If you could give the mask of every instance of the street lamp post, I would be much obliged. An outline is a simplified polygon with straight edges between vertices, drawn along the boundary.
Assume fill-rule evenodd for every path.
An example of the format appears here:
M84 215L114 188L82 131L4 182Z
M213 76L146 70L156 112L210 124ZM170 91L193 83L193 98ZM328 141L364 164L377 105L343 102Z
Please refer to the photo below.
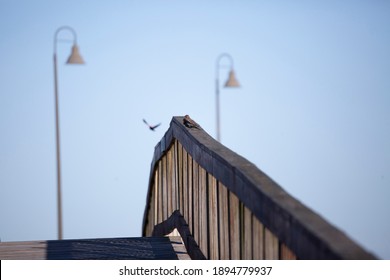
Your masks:
M235 76L235 73L233 67L233 61L232 56L226 53L222 53L224 54L219 55L216 62L216 135L217 141L221 142L220 141L220 108L219 95L220 91L219 86L220 88L219 79L219 69L222 67L229 67L230 69L228 78L224 85L224 87L229 87L231 88L240 87L240 85ZM227 58L230 62L229 66L219 64L223 58Z
M60 148L60 137L59 114L58 86L57 57L57 49L58 35L61 31L66 30L70 31L73 36L73 44L72 48L71 53L66 63L69 64L84 64L84 61L80 55L77 44L77 37L76 33L72 27L64 26L57 29L54 36L54 54L53 58L54 64L54 83L55 105L56 144L57 173L57 200L58 228L58 239L61 240L63 236L62 233L62 217L61 182L61 171ZM60 40L63 41L69 41L67 40Z

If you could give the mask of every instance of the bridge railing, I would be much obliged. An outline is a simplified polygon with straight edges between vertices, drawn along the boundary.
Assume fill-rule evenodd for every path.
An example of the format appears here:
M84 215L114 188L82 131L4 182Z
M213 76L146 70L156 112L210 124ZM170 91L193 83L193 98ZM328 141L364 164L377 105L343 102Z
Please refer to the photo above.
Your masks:
M143 223L143 235L148 236L180 233L191 258L222 259L371 259L376 258L356 244L343 233L287 193L276 183L253 164L216 141L203 130L184 126L182 117L173 117L168 131L156 146L151 166L149 185Z

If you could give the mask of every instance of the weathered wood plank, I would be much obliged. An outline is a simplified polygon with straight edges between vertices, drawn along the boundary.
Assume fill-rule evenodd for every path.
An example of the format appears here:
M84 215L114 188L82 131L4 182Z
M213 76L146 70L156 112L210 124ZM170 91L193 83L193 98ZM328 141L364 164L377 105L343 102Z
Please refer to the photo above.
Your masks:
M248 260L254 259L253 258L253 253L252 248L253 250L252 237L253 230L252 219L252 214L250 210L248 208L244 207L244 222L243 226L244 230L243 231L244 235L243 258L243 259Z
M188 210L188 216L187 221L189 222L190 232L194 234L193 220L194 222L194 198L193 169L193 163L192 158L186 151L188 163L188 190L187 202ZM185 152L184 148L183 149Z
M151 203L151 208L149 211L153 213L152 218L152 219L147 222L150 223L154 226L157 222L158 224L158 184L155 183L158 181L158 172L159 171L155 170L154 180L155 182L154 186L152 190ZM151 226L149 229L149 232L151 232Z
M172 159L171 157L172 163L172 171L171 175L172 185L172 212L168 214L171 215L174 211L179 209L179 189L178 175L177 148L177 142L179 141L175 141L173 146L170 150L173 152L171 153Z
M208 206L209 210L208 217L208 225L209 229L208 233L209 243L209 259L215 260L219 259L219 242L220 238L219 234L218 221L219 218L218 213L218 199L217 182L215 178L211 175L207 173L208 187Z
M162 168L161 177L163 220L167 218L168 212L179 208L184 212L194 237L201 243L206 239L207 246L202 246L211 254L213 243L209 236L205 236L204 232L207 228L207 234L213 232L210 221L206 222L208 227L203 226L204 212L213 211L211 202L207 199L214 195L207 188L213 185L206 182L206 203L204 199L203 174L211 174L216 181L216 186L225 185L228 191L228 201L229 239L239 242L231 245L229 249L229 258L262 258L289 257L291 252L296 257L302 259L376 259L373 255L367 252L343 233L306 207L286 192L268 176L247 160L231 151L213 139L201 129L189 129L182 124L183 117L174 117L168 130L162 139L156 146L152 164L151 177L158 173L152 172L154 168ZM188 155L186 164L184 156L181 160L178 147L174 151L177 161L171 171L168 159L172 145L175 141L182 146ZM153 208L147 204L145 208L143 227L143 233L150 230L148 223L153 217L148 212ZM222 234L219 241L218 252L220 258L227 254L222 248ZM153 182L152 178L149 182L148 197L148 204L152 195ZM172 184L178 186L182 183L183 188L168 190ZM169 184L169 174L176 173ZM217 210L220 220L223 217L218 213L222 208L218 206ZM176 193L170 198L167 193ZM221 198L218 189L217 200ZM183 172L182 177L176 172ZM219 221L219 232L222 226ZM252 229L247 231L249 224ZM232 233L232 228L238 230ZM263 234L263 243L260 239ZM246 206L240 208L240 204ZM160 167L159 161L163 162ZM185 205L181 206L182 200ZM205 202L207 207L203 208Z
M178 260L191 260L190 256L189 256L187 251L184 245L181 240L181 237L179 236L175 236L177 237L169 237L169 239L175 252L177 256Z
M153 229L154 223L154 213L155 215L154 206L156 200L155 197L155 192L153 189L151 197L152 204L151 202L150 206L149 214L148 221L148 230L150 233Z
M188 221L188 162L188 158L187 151L183 149L183 196L184 200L183 215L185 220Z
M230 251L229 228L229 213L230 205L228 202L228 191L226 187L219 182L219 215L218 219L220 231L220 238L219 242L220 250L220 259L225 260L230 259Z
M208 215L208 196L207 173L203 168L199 167L199 217L200 221L199 232L200 237L199 246L202 251L207 258L209 258L209 251L208 244L209 240Z
M229 192L229 203L230 207L229 211L230 213L229 217L230 221L230 230L229 228L230 236L230 259L234 260L238 260L241 259L240 250L241 250L240 245L240 202L237 196L236 197L233 193Z
M163 193L163 174L162 161L161 159L158 163L159 168L158 169L158 177L156 181L156 182L158 189L158 200L157 204L158 208L157 214L157 223L161 223L162 222L164 217L163 216L164 209L163 208L163 198L164 200Z
M280 259L285 260L295 260L296 258L295 254L284 244L281 244L280 249Z
M46 259L71 260L106 260L139 260L190 259L180 237L154 237L150 238L110 238L88 239L59 240L47 241L2 242L0 242L0 260L34 260L38 259L42 260Z
M193 215L193 234L197 244L200 244L200 205L199 200L200 202L200 195L199 197L200 192L199 177L199 165L195 162L193 162L193 210L194 208Z
M266 228L265 229L265 259L270 260L274 260L279 259L279 251L278 240L274 234L272 234L272 232Z
M173 153L172 149L169 149L167 152L166 156L167 162L167 175L166 173L167 179L167 219L173 212L173 201L175 197L175 193L174 190L172 176L173 178L173 170L172 151Z
M182 213L184 212L184 207L185 201L184 203L184 198L183 191L184 193L183 174L183 146L176 140L175 142L177 146L177 156L178 162L177 166L178 174L178 182L179 186L180 198L181 204L179 208L181 214Z
M25 241L23 242L0 242L0 259L3 260L42 260L46 259L46 255L47 245L46 241Z
M262 224L258 220L255 216L252 220L253 228L253 259L258 260L263 260L265 259L264 252L264 228Z
M168 217L168 189L167 162L167 158L165 157L164 156L161 160L162 164L161 169L162 167L162 190L163 194L162 201L163 219L164 220L166 220Z

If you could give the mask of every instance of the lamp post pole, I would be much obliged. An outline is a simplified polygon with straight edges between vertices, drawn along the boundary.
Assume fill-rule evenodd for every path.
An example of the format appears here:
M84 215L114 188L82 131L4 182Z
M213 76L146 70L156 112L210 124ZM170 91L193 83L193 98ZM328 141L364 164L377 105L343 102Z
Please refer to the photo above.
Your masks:
M231 55L226 53L223 53L217 57L216 64L216 138L219 143L221 139L220 132L220 96L219 98L220 92L219 71L220 67L228 68L226 67L230 68L229 76L224 86L225 87L240 87L240 85L235 76L234 70L233 67L233 59ZM230 62L229 66L219 64L223 58L227 58Z
M66 29L70 31L73 35L73 45L71 54L68 59L67 64L83 64L84 62L79 54L77 44L77 39L76 32L72 28L67 26L64 26L57 29L54 36L54 53L53 57L54 69L54 84L55 106L55 115L56 137L56 150L57 172L57 204L58 226L58 238L60 241L63 237L62 218L62 208L61 185L61 168L60 145L60 134L59 111L58 85L57 57L57 46L58 36L59 32Z
M57 216L58 224L58 239L61 240L62 238L62 210L61 187L61 169L60 146L60 134L59 119L59 115L58 92L58 88L57 65L57 59L56 52L54 52L54 75L55 97L55 114L56 136L56 148L57 170L57 212L58 218Z

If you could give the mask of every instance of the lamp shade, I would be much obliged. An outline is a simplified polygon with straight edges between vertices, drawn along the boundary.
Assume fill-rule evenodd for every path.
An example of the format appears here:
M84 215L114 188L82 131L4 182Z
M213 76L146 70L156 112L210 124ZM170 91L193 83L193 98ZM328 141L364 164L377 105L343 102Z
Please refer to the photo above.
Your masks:
M229 72L229 76L228 79L225 84L225 87L240 87L240 85L237 79L236 79L234 70L233 69Z
M72 48L71 54L70 55L67 61L67 64L83 64L85 63L79 52L78 46L75 43Z

